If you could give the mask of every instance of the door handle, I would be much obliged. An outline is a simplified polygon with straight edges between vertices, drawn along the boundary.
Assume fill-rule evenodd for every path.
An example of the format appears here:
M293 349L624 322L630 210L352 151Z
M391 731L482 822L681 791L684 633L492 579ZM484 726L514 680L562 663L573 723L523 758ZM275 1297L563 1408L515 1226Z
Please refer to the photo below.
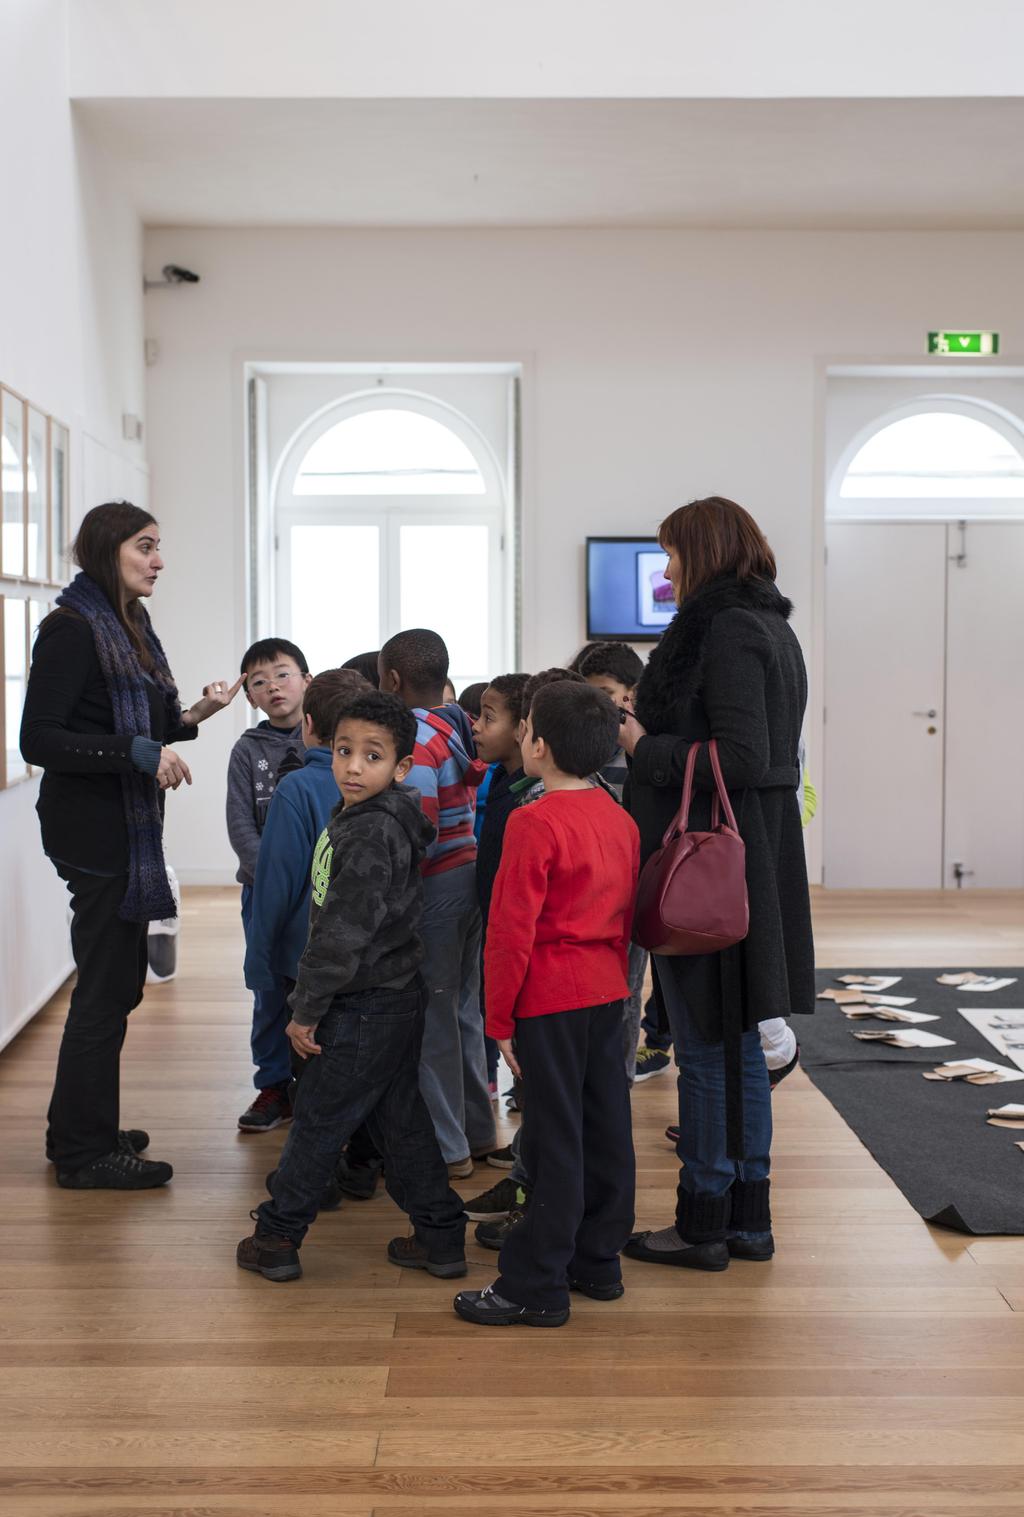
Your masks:
M916 716L928 718L930 720L937 718L937 712L934 708L926 710L916 710L911 713Z

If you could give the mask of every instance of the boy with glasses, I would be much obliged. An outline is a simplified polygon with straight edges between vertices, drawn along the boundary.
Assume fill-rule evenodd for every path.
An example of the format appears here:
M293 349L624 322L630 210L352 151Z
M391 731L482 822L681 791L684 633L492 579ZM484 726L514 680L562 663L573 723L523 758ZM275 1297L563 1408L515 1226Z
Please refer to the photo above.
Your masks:
M246 730L234 745L228 765L226 814L229 838L240 862L236 877L242 887L241 911L248 952L252 921L252 895L261 838L282 762L288 757L302 757L302 701L311 679L306 659L298 647L285 639L273 638L253 643L240 661L249 705L264 714L264 720ZM251 1042L257 1097L237 1121L241 1131L266 1132L291 1119L291 1075L288 1052L279 1035L288 987L283 978L271 989L254 990Z

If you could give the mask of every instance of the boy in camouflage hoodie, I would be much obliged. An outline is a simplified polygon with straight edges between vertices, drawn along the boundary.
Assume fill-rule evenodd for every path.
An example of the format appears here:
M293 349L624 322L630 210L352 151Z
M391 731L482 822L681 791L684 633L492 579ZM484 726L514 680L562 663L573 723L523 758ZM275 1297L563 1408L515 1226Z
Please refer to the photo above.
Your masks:
M238 1244L237 1264L278 1282L301 1276L298 1252L345 1143L363 1123L384 1159L386 1189L413 1222L413 1236L392 1239L387 1252L392 1263L446 1278L465 1275L463 1202L449 1186L447 1170L417 1081L427 992L419 972L424 950L419 934L423 905L422 861L435 832L420 810L418 792L401 786L411 767L417 721L397 697L373 691L346 704L333 736L333 772L342 796L315 857L309 940L299 965L287 1033L297 1055L312 1061L299 1086L292 1127L271 1187L272 1198L257 1209L255 1233Z

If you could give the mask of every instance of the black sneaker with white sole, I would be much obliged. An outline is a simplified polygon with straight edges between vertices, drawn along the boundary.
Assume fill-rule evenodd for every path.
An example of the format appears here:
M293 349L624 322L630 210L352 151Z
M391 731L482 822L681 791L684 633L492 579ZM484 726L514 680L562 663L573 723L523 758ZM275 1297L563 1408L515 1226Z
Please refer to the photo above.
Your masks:
M62 1188L82 1190L89 1189L102 1189L132 1191L155 1188L165 1184L174 1176L171 1164L143 1159L132 1152L118 1149L72 1172L57 1170L57 1183Z
M149 1145L150 1141L149 1134L143 1130L136 1130L119 1130L117 1137L117 1147L126 1152L137 1154L144 1152ZM48 1163L55 1163L54 1149L51 1139L47 1136L46 1145L46 1159Z
M453 1300L454 1311L463 1319L481 1325L499 1326L520 1325L535 1327L560 1327L568 1321L570 1314L569 1309L551 1310L536 1310L513 1303L495 1292L491 1285L481 1290L462 1291Z
M245 1132L267 1132L291 1120L293 1115L292 1096L292 1082L285 1083L261 1089L250 1106L238 1119L238 1128Z
M641 1083L654 1076L664 1072L671 1067L673 1060L671 1054L665 1051L643 1046L637 1050L635 1068L634 1083Z
M516 1203L518 1197L525 1194L515 1180L507 1176L476 1197L469 1198L464 1201L464 1211L472 1221L489 1222L505 1218L510 1210Z
M515 1200L506 1215L493 1220L480 1222L475 1229L475 1238L480 1245L496 1251L500 1251L510 1232L525 1217L529 1201L528 1193L519 1185Z

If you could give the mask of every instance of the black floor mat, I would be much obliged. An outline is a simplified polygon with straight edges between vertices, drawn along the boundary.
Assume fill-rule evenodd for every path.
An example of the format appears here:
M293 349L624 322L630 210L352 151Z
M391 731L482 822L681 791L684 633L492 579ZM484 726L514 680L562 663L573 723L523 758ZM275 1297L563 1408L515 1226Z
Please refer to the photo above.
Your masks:
M987 1009L1024 1007L1024 969L988 970L980 964L950 966L949 973L968 968L1018 981L1002 991L974 995L935 983L943 969L876 969L860 963L851 970L819 971L818 990L840 987L837 976L850 973L902 975L889 994L917 997L912 1010L936 1014L941 1018L921 1028L954 1040L954 1047L905 1050L853 1038L853 1029L880 1030L895 1023L849 1021L833 1003L819 1000L814 1017L795 1017L792 1025L800 1042L802 1067L922 1217L930 1222L974 1235L1024 1234L1024 1151L1015 1145L1024 1132L988 1126L987 1109L1012 1102L1024 1104L1024 1081L987 1086L925 1081L922 1072L948 1060L979 1057L1010 1065L957 1011L963 1005Z

